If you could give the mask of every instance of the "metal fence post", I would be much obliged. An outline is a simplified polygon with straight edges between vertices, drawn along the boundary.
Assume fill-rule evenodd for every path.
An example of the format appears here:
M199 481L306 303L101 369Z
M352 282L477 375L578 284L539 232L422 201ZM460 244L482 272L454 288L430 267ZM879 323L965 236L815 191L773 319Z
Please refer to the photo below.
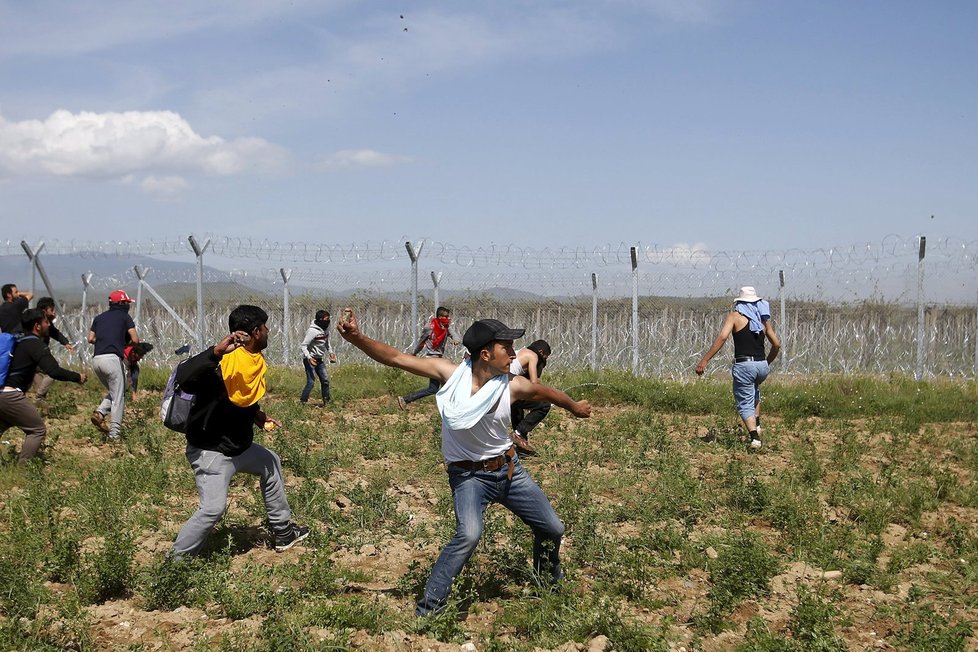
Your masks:
M31 286L32 302L36 303L36 287L37 265L37 255L43 250L45 243L41 239L32 251L25 241L21 241L21 245L28 257L31 270Z
M81 308L78 322L79 332L83 335L79 337L80 345L78 349L79 355L82 360L87 360L89 355L89 348L84 345L88 343L83 337L87 335L88 328L86 328L87 303L88 291L90 286L90 282L93 275L90 270L80 275L83 285L83 289L81 303Z
M148 271L148 269L144 268L139 265L135 265L133 269L137 277L136 307L134 319L137 329L140 325L141 319L143 279Z
M418 324L418 260L424 245L424 240L421 240L416 249L409 240L404 243L411 262L412 275L411 286L411 320L408 335L409 342L414 339Z
M433 285L433 301L435 310L436 312L440 304L440 298L439 294L440 286L440 281L442 277L442 271L437 272L433 271L430 273Z
M591 367L592 371L596 371L597 367L597 328L598 308L597 273L591 273L592 291L592 319L591 358Z
M632 369L633 375L637 376L639 372L639 325L638 321L639 317L638 300L638 269L637 248L633 246L630 249L632 273L632 332L633 352Z
M925 339L924 334L924 262L926 243L926 236L919 236L918 267L917 292L917 356L915 374L915 378L918 382L923 378L924 368L924 359L925 355L924 350Z
M64 304L57 300L52 284L40 259L39 255L44 245L43 241L33 251L25 241L21 241L21 246L31 261L32 269L39 274L48 294L55 302L58 307L58 311L63 315L67 315ZM74 329L71 327L66 318L62 325L68 338L74 340L75 339ZM36 296L31 298L36 306ZM32 279L32 293L34 284Z
M287 366L289 362L290 351L291 347L290 342L290 332L291 328L290 321L290 304L289 281L292 273L291 269L280 268L280 273L283 280L283 364Z
M202 351L204 347L204 330L205 326L203 292L203 255L210 244L210 239L206 240L201 248L198 244L196 240L192 234L188 240L196 257L197 273L196 289L197 291L197 337L198 351Z
M138 281L140 287L145 287L150 294L170 315L181 327L189 335L195 335L194 331L150 284L145 281L145 277L149 270L136 265L133 269L137 277ZM204 350L202 346L200 350Z
M785 292L785 277L784 270L779 270L779 288L780 318L779 329L781 332L781 363L782 371L787 371L788 364L789 360L788 355L788 329L786 321Z

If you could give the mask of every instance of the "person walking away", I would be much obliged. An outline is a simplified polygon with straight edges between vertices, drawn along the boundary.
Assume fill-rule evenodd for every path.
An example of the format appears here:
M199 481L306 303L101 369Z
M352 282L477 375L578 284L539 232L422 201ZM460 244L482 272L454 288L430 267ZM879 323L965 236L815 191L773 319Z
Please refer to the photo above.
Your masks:
M258 426L268 431L282 425L267 415L258 405L266 391L265 379L267 367L263 354L268 342L267 313L257 305L238 305L230 314L228 320L229 334L212 346L177 367L176 382L182 390L196 397L188 415L186 457L194 473L199 499L199 507L180 529L170 553L172 559L198 555L210 530L226 511L229 485L235 473L258 475L275 551L286 551L308 536L310 528L294 524L285 491L285 481L279 455L254 442L254 428Z
M513 402L511 409L511 420L513 429L511 437L519 453L525 456L535 455L536 450L528 441L530 431L543 421L552 407L548 401L536 401L523 400ZM532 384L537 384L552 350L549 344L544 340L540 339L517 351L516 356L510 367L510 374L527 378Z
M94 426L107 435L110 440L120 440L125 403L125 389L126 383L123 357L126 344L137 344L139 340L134 322L129 314L129 308L132 301L124 290L116 290L109 295L109 309L95 317L86 340L94 346L93 368L99 380L108 391L91 416L91 421ZM105 418L110 414L110 424L106 423Z
M762 446L760 435L761 392L760 387L769 374L769 366L777 357L781 344L772 324L769 303L758 296L754 287L744 285L735 299L733 310L727 314L716 339L695 368L697 375L703 375L709 362L719 351L732 333L734 344L734 358L731 370L735 405L748 433L750 447L756 449ZM770 351L765 355L765 338L771 343Z
M435 316L423 330L420 338L413 351L413 355L423 358L444 358L445 347L449 339L454 346L459 344L460 339L451 326L450 309L440 305L436 310ZM400 409L406 409L407 405L422 398L433 395L439 390L440 383L432 377L428 386L397 399Z
M336 356L329 342L330 313L325 309L316 311L313 321L308 328L300 345L306 377L306 383L300 395L300 403L307 403L318 375L321 388L322 400L324 408L331 400L329 375L326 362L327 356L330 363L336 363Z
M0 290L4 302L0 306L0 332L13 333L23 332L21 320L21 315L28 307L33 295L29 292L20 292L15 284L4 284Z
M48 335L41 339L50 348L50 341L53 339L63 346L70 353L75 353L75 346L68 341L67 337L56 327L54 323L57 317L57 308L53 297L42 297L37 301L36 308L42 311L48 319L49 325ZM49 391L55 380L41 371L39 368L35 375L33 386L33 390L39 405L44 405Z
M47 428L36 407L26 398L25 393L33 382L36 371L40 368L48 377L58 380L83 384L88 380L86 374L62 369L42 339L48 335L49 322L44 313L37 309L27 309L21 315L21 331L26 334L16 342L7 376L0 391L0 434L12 427L19 427L25 435L18 461L22 463L36 456L46 438Z
M423 616L442 610L446 606L453 582L475 549L483 531L485 509L492 503L499 503L519 517L533 532L533 568L545 582L558 582L563 576L558 553L565 528L545 494L524 468L510 439L510 405L515 400L545 400L564 408L580 419L589 417L592 409L587 401L575 401L562 391L509 374L509 367L515 356L513 340L523 335L524 329L512 329L495 319L478 320L467 329L462 340L471 357L458 364L440 357L419 358L367 337L360 330L355 316L350 309L349 320L341 321L337 328L344 338L377 362L437 381L442 385L435 398L441 419L442 451L452 492L456 524L456 534L440 553L416 607L416 615Z

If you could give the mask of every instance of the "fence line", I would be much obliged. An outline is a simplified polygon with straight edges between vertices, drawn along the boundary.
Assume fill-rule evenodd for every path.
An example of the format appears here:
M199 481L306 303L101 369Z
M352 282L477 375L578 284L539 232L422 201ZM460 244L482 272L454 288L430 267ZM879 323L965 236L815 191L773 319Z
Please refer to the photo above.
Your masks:
M621 368L644 374L686 376L712 339L739 285L754 285L780 309L775 323L786 345L782 371L797 373L848 372L964 376L978 372L978 282L978 242L933 237L926 240L927 284L923 276L923 238L888 236L877 243L811 250L710 252L698 247L618 246L536 249L506 245L471 248L433 241L340 245L268 242L210 235L197 247L195 237L144 242L95 243L43 241L35 248L49 266L58 256L75 255L74 262L118 261L120 267L91 276L76 268L69 275L85 310L66 292L62 319L86 332L93 316L105 307L96 291L136 284L128 256L181 257L184 267L169 262L147 270L156 290L175 311L172 316L153 306L143 306L139 327L145 339L159 345L158 364L170 364L164 354L189 343L196 349L221 337L230 307L246 301L267 307L272 331L272 359L299 364L298 345L315 309L355 305L370 333L405 349L439 301L451 306L457 325L491 315L527 328L527 341L543 337L553 344L553 368ZM246 267L241 261L293 261L287 276L283 267ZM336 341L343 360L363 360L362 355ZM31 248L17 244L22 270L34 269L22 255ZM205 263L231 261L229 272L206 267ZM198 325L190 339L178 322ZM0 243L0 252L13 255L13 243ZM196 298L188 291L196 283Z

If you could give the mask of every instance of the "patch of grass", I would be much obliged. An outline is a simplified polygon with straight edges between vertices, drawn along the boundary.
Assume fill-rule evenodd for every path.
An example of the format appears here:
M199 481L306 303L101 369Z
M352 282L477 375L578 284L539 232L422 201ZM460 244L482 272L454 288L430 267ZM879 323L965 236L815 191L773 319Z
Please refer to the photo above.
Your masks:
M748 531L742 531L730 536L720 544L717 557L706 565L710 575L711 587L708 594L709 606L707 612L695 618L700 627L713 632L719 631L724 625L724 619L730 610L746 598L764 595L768 592L770 580L778 571L780 565L777 558L760 538Z

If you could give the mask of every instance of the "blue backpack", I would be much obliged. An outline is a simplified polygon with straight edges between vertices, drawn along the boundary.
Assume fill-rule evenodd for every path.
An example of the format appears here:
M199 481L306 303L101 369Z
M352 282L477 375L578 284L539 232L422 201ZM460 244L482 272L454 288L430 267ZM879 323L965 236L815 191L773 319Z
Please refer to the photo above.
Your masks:
M23 339L33 338L37 339L36 335L28 335L8 333L0 333L0 388L4 385L7 379L12 361L14 351L18 342Z

